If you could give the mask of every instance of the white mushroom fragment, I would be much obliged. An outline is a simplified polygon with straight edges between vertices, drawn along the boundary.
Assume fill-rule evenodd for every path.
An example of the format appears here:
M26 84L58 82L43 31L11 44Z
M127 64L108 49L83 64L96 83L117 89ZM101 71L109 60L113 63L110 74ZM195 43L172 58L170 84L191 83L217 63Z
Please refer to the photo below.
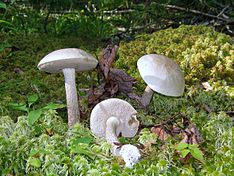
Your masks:
M164 95L177 97L182 95L184 91L185 83L184 76L179 67L177 63L170 59L162 55L152 54L148 54L150 55L145 55L140 58L137 63L138 69L143 80L146 82L147 86L141 100L142 105L146 108L149 104L153 94L153 90Z
M134 166L133 165L137 163L141 157L141 155L137 147L133 145L127 144L125 145L123 145L120 150L119 153L121 157L122 157L125 162L126 167L130 168Z
M75 71L81 72L82 71L87 71L92 69L95 68L98 62L94 57L84 51L80 49L72 48L65 48L67 49L62 49L54 51L45 56L39 63L38 66L39 70L46 71L44 72L54 73L63 72L65 79L65 83L66 97L68 113L68 123L69 127L72 127L75 123L79 123L80 118L80 114L77 95L75 80Z

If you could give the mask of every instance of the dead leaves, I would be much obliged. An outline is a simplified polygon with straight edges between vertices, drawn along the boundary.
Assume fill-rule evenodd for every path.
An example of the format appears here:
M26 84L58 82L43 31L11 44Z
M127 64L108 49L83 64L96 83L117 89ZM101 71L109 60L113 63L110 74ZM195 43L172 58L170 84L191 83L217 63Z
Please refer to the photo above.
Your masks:
M156 134L159 139L163 141L166 140L169 135L162 127L158 126L156 127L152 127L151 130L152 133Z
M159 139L164 141L169 136L175 137L178 135L180 135L182 139L181 142L187 143L190 144L200 144L202 139L202 138L198 130L194 124L186 117L183 115L179 113L169 118L165 121L158 125L155 125L155 126L151 128L151 132L156 134L157 135Z
M178 152L182 152L182 158L179 158L181 162L186 163L188 163L192 156L201 161L201 160L196 154L200 151L198 147L202 140L201 134L194 124L185 116L179 113L169 118L165 121L160 124L155 126L151 128L151 132L155 134L161 141L164 141L170 136L176 140L180 140L179 144L183 144L190 147L189 150L185 148ZM190 148L194 146L198 146L195 148ZM186 153L183 153L187 151L190 151ZM198 155L202 157L202 154Z
M186 129L182 131L182 135L183 139L182 138L181 142L189 144L200 144L202 140L202 138L198 130L195 126L194 124L190 124Z
M100 102L101 101L114 96L119 92L121 92L127 95L131 98L137 98L138 96L133 93L133 89L132 87L135 82L135 79L131 77L123 71L119 69L113 68L111 68L117 52L118 48L118 46L114 45L109 45L103 50L102 51L101 56L99 60L98 68L98 73L100 78L100 82L99 86L91 88L88 93L88 98L89 106L93 106Z
M105 79L109 78L108 77L109 72L112 64L115 58L118 48L118 46L116 45L112 46L114 45L108 45L104 50L103 48L101 55L101 59L99 61L99 66L98 66L100 70L99 69L99 73L103 74Z

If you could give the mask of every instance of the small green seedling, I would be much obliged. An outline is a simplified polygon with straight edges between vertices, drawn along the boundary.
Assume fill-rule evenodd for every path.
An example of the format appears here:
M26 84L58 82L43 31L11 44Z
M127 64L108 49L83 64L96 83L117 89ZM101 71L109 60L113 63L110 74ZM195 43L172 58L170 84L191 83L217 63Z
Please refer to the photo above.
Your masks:
M183 142L179 143L176 147L176 150L178 150L183 158L185 158L189 153L195 158L204 164L205 162L202 151L199 149L198 145L194 144L182 143Z
M60 109L65 107L65 105L64 104L50 103L43 107L38 109L34 109L33 106L38 101L39 97L37 94L32 94L34 95L29 96L26 102L24 103L10 103L9 106L13 109L26 112L28 117L28 124L31 126L40 118L44 111L51 109L55 110L56 109Z

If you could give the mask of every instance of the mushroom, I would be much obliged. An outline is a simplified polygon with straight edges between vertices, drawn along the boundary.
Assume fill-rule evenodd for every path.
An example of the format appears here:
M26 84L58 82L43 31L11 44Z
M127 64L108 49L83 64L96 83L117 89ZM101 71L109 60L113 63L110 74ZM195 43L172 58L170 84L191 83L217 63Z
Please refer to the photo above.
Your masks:
M138 69L143 80L146 82L147 86L142 96L141 101L142 105L146 108L149 104L153 94L153 90L164 95L177 97L182 95L184 91L185 83L184 76L179 67L177 63L170 59L162 55L153 54L149 54L141 57L137 62Z
M127 102L123 100L116 98L110 98L99 103L94 107L91 113L90 120L90 124L91 130L95 135L99 137L103 137L113 146L112 153L117 156L121 155L126 163L126 167L132 167L140 158L140 153L138 149L134 146L129 144L125 145L121 145L117 137L121 134L124 137L134 137L138 131L139 123L136 117L137 111Z
M62 49L54 51L45 56L39 63L38 66L39 70L46 71L44 72L54 73L63 72L65 80L66 100L67 104L68 116L68 126L71 127L76 123L79 123L80 119L80 114L78 102L76 86L75 81L75 71L81 72L82 71L86 71L95 68L98 62L94 57L84 51L80 49L74 48L65 48L67 49Z
M110 98L99 103L94 107L91 113L90 119L90 123L91 131L97 136L106 138L107 141L112 144L116 142L118 143L118 137L120 134L125 137L134 137L138 130L139 124L139 122L136 117L137 111L127 102L123 100L116 98Z

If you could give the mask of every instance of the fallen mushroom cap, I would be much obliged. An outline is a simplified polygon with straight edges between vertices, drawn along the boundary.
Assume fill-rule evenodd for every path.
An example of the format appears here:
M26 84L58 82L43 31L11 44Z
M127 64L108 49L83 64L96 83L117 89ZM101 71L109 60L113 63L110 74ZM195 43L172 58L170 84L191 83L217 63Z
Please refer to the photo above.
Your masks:
M139 122L136 118L136 116L135 116L137 112L129 103L123 100L115 98L111 98L101 102L94 107L91 113L90 122L91 129L94 134L100 137L106 137L106 121L107 121L109 117L115 117L120 121L120 125L116 128L116 133L117 137L120 133L125 137L134 137L138 130Z
M73 68L77 71L86 71L95 68L98 62L94 57L84 51L80 49L74 48L65 48L67 49L62 49L54 51L45 56L39 63L38 66L39 69L46 72L52 73L63 72L61 71L65 68Z
M170 96L180 96L183 94L185 85L184 76L179 67L177 63L176 63L172 60L162 55L152 54L148 54L150 55L145 55L140 58L137 63L138 69L142 78L147 84L151 89L159 93Z

